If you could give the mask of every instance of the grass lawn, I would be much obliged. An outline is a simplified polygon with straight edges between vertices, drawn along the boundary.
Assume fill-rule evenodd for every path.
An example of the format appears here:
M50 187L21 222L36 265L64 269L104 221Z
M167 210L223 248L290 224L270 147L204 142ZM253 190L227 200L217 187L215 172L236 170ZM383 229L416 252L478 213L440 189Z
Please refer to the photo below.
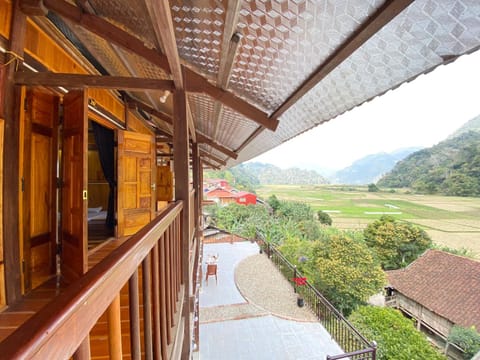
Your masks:
M350 186L318 185L314 186L286 185L264 185L256 190L258 196L265 199L274 194L281 200L301 201L310 204L314 210L321 210L327 212L332 218L334 226L343 229L362 229L385 213L397 219L412 222L425 229L435 243L454 248L466 248L472 250L480 259L480 198L451 197L432 195L416 195L403 192L368 192L366 187Z

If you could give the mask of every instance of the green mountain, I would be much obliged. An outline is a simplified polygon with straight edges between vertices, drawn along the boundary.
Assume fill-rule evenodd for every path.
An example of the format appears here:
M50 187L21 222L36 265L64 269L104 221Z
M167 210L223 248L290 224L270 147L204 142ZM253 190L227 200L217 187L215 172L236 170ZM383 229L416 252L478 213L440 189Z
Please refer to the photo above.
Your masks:
M209 171L204 174L204 178L225 178L229 183L238 188L252 191L258 186L262 184L313 184L325 184L329 182L326 179L313 170L305 170L296 168L282 169L270 164L253 162L238 165L228 170L220 171Z
M332 182L338 184L346 184L359 185L373 183L377 181L385 174L394 168L395 164L407 157L410 154L420 149L419 147L398 149L391 153L380 153L368 155L356 161L349 166L335 173Z
M467 122L448 137L447 139L451 139L469 131L471 131L480 132L480 115L474 118L473 118Z
M328 183L328 180L315 171L296 168L282 169L273 165L254 162L252 163L247 163L236 166L240 167L253 174L255 174L261 184L276 184L291 185L289 184L304 185L311 184L311 185Z
M438 193L457 196L480 196L480 127L474 127L470 122L457 131L458 135L447 139L432 147L415 152L396 165L391 172L382 177L378 182L377 186L396 188L407 187L421 193ZM474 125L478 121L478 117L474 120Z

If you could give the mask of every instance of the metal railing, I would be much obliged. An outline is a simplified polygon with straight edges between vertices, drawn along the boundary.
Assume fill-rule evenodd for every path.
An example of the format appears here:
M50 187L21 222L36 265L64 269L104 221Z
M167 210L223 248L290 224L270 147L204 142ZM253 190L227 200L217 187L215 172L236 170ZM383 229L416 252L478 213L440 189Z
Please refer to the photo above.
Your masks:
M278 250L268 243L263 241L259 241L259 245L279 270L292 285L295 291L311 309L315 313L316 317L337 343L345 352L344 354L327 356L327 360L332 360L348 358L352 360L376 360L376 346L375 342L370 342L357 331L353 326L323 295L304 278L300 271L283 256Z

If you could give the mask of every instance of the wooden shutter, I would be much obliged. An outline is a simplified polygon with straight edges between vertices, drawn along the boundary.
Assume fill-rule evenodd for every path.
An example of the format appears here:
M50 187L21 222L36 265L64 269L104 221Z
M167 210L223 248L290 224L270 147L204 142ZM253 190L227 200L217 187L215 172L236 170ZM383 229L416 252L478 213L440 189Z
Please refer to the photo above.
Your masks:
M56 199L57 132L58 114L58 97L39 90L29 90L27 94L27 102L24 127L23 168L22 186L23 194L23 252L25 264L24 269L25 292L39 285L51 275L55 273L56 236L57 232Z
M149 135L125 131L119 131L118 137L118 232L119 236L125 236L134 234L153 219L154 215L154 200L155 176L154 137Z
M62 218L62 274L68 279L73 279L80 276L87 271L87 202L88 174L87 169L88 159L87 144L88 136L87 99L85 91L70 91L64 98L63 152L62 160L63 164Z

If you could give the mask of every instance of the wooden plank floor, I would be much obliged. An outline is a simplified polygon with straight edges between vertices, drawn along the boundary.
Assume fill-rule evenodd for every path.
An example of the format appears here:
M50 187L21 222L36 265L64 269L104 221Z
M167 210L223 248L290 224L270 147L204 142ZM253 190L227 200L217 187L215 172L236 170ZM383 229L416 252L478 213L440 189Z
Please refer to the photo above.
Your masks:
M57 280L57 277L53 277L34 289L17 303L4 309L0 314L0 342L14 331L18 327L25 322L38 311L55 297L62 293L68 284L61 280ZM106 257L110 252L122 244L127 238L113 239L105 242L90 251L88 256L89 264L89 269Z

